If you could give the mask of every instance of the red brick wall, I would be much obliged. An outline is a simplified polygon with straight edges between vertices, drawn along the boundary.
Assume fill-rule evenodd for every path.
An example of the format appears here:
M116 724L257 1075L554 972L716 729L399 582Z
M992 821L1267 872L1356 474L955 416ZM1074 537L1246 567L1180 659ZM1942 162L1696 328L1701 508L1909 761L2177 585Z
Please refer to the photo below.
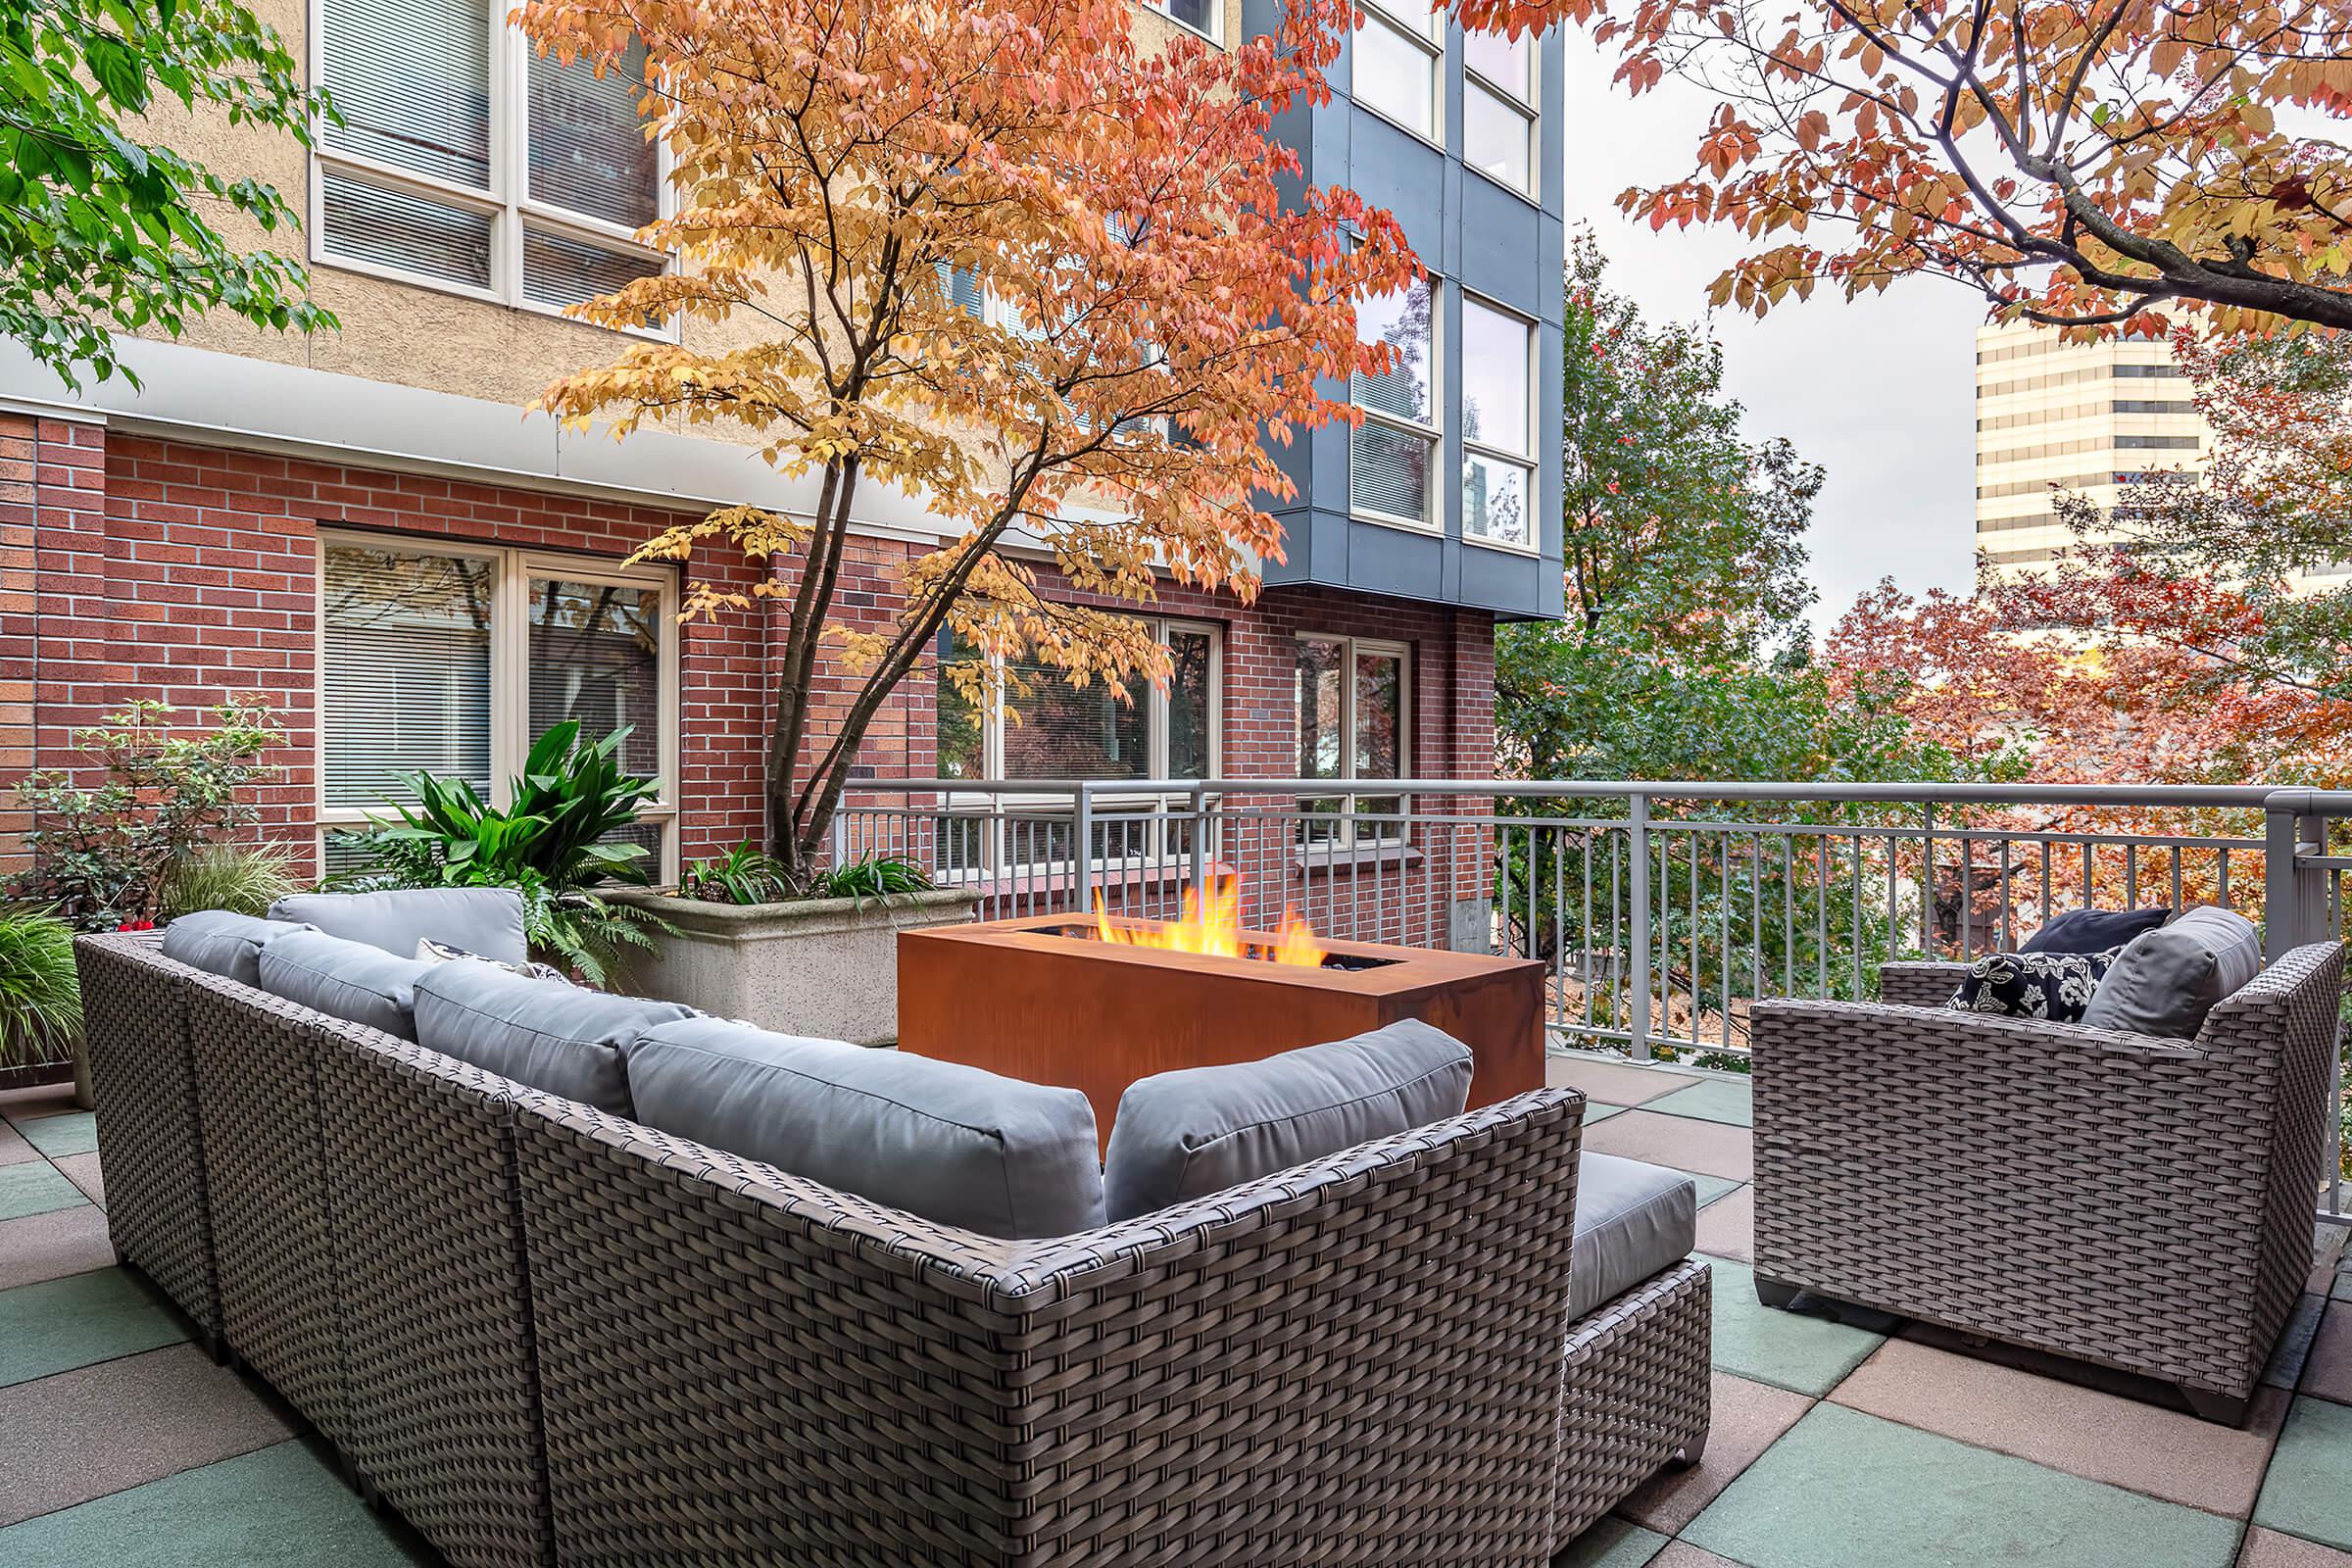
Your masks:
M70 732L133 694L161 696L189 718L235 691L268 693L290 732L283 780L265 800L265 831L308 844L317 784L316 585L318 529L329 525L616 558L680 514L627 504L111 433L99 424L0 418L0 785L33 762L54 766L71 760ZM1171 585L1159 610L1224 625L1223 769L1228 776L1286 776L1295 771L1294 638L1306 631L1387 639L1410 645L1415 690L1411 770L1424 777L1485 778L1493 768L1492 619L1482 613L1315 589L1270 593L1254 606ZM782 600L687 628L682 642L680 763L681 850L690 858L763 833L763 757ZM864 778L922 777L935 772L934 683L928 669L903 686L870 731L859 761ZM867 628L886 624L898 605L900 568L916 547L896 540L854 540L835 618ZM833 734L858 681L836 662L819 672L815 745ZM1456 877L1456 896L1477 897L1484 872L1469 865ZM0 814L0 856L23 824ZM1483 801L1416 805L1484 809ZM717 553L694 564L699 574L725 559ZM735 567L740 588L758 568Z

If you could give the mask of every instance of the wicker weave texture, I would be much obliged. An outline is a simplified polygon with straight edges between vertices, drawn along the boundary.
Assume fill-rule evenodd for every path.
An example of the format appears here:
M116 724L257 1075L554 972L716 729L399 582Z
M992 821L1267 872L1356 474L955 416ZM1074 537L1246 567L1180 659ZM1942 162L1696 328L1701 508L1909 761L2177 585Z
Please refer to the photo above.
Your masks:
M1711 1419L1711 1269L1703 1262L1686 1259L1571 1325L1563 1367L1561 1462L1554 1498L1552 1540L1556 1550L1595 1522L1681 1451L1695 1459L1705 1443Z
M1936 1008L1946 1005L1968 973L1970 965L1945 961L1904 961L1882 964L1879 969L1880 1001L1886 1004Z
M229 1346L339 1446L348 1443L341 1326L342 1302L320 1128L316 1065L318 1013L232 981L190 970L187 1008L217 1250L223 1332Z
M1539 1564L1548 1546L1565 1295L1581 1096L1547 1090L1133 1224L1047 1244L992 1244L578 1108L556 1118L524 1110L517 1124L559 1550L564 1563L1019 1564Z
M1756 1269L1759 1275L1850 1301L2146 1374L2231 1399L2250 1395L2307 1269L2344 953L2319 945L2289 954L2212 1012L2194 1044L1945 1010L1830 1003L1768 1002L1755 1009Z
M372 1030L332 1020L319 1024L318 1075L324 1139L343 1285L343 1334L351 1410L350 1455L358 1468L453 1564L472 1568L554 1561L534 1344L513 1144L514 1102L530 1091Z
M215 1251L186 1015L186 969L161 956L157 938L143 934L79 936L74 942L84 1005L84 1030L98 1118L99 1151L108 1188L107 1224L116 1250L154 1280L208 1336L219 1336L221 1322Z

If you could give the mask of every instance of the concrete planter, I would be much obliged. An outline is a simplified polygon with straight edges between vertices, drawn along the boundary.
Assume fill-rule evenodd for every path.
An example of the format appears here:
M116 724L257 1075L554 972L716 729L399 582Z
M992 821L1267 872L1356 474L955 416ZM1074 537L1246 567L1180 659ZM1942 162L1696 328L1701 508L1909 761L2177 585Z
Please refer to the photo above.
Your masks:
M683 1003L723 1017L743 1019L776 1031L874 1045L897 1039L897 932L970 921L978 897L965 891L940 890L874 900L814 900L754 906L716 904L642 890L617 890L603 896L644 908L677 927L674 935L656 934L654 952L629 954L627 985L636 994Z

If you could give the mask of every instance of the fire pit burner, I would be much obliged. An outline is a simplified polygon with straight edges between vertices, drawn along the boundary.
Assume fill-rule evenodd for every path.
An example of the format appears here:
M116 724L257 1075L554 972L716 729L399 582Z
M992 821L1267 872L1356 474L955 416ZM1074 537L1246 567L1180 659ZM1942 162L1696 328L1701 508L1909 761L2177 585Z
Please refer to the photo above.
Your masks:
M1342 952L1325 952L1317 964L1306 966L1334 970L1352 971L1376 969L1395 963L1397 959ZM1097 923L1071 923L1055 926L1033 927L1039 934L1085 942L1098 942L1103 940ZM1271 942L1256 942L1244 940L1237 956L1251 960L1266 962L1282 961L1280 944Z

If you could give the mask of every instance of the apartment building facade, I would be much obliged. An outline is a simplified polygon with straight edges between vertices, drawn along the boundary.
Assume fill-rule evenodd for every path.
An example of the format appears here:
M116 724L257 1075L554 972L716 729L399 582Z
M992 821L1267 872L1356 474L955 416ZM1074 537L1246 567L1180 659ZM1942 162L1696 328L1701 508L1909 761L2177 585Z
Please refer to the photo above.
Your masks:
M290 731L283 778L266 800L268 831L317 852L420 767L468 777L492 793L550 722L631 728L629 760L663 786L642 832L664 871L762 833L762 757L775 665L770 624L755 612L678 626L679 573L624 561L651 532L727 503L806 512L812 495L730 443L649 429L623 442L567 433L524 407L558 374L612 359L619 340L558 313L662 261L629 237L668 197L622 88L533 55L494 0L267 0L261 6L347 118L315 151L203 122L169 133L217 166L307 194L314 291L342 328L303 337L207 321L180 341L127 345L141 389L118 380L75 394L0 347L0 777L71 760L70 732L136 694L196 710L240 690L267 693ZM1254 604L1169 587L1151 618L1177 657L1178 679L1129 708L1048 678L1014 702L1023 723L965 710L925 671L901 689L861 759L869 777L1486 776L1492 769L1494 626L1560 612L1558 423L1562 252L1559 41L1468 40L1439 12L1377 0L1334 74L1332 99L1283 122L1314 181L1352 184L1396 212L1430 270L1420 286L1365 312L1365 329L1398 345L1398 371L1350 389L1365 422L1323 430L1289 452L1300 495L1284 514L1289 552ZM842 615L878 621L892 613L904 564L940 538L920 501L866 487ZM1166 0L1141 24L1229 39L1272 25L1259 0ZM757 565L699 560L690 569L749 581ZM0 857L24 821L0 814Z
M1981 327L1976 336L1976 539L1983 563L1991 571L2033 570L2077 541L2053 505L2056 491L2078 492L2107 517L2147 485L2198 469L2212 446L2212 432L2194 406L2189 382L2164 340L2117 339L2089 344L2065 344L2055 330L2022 323Z

